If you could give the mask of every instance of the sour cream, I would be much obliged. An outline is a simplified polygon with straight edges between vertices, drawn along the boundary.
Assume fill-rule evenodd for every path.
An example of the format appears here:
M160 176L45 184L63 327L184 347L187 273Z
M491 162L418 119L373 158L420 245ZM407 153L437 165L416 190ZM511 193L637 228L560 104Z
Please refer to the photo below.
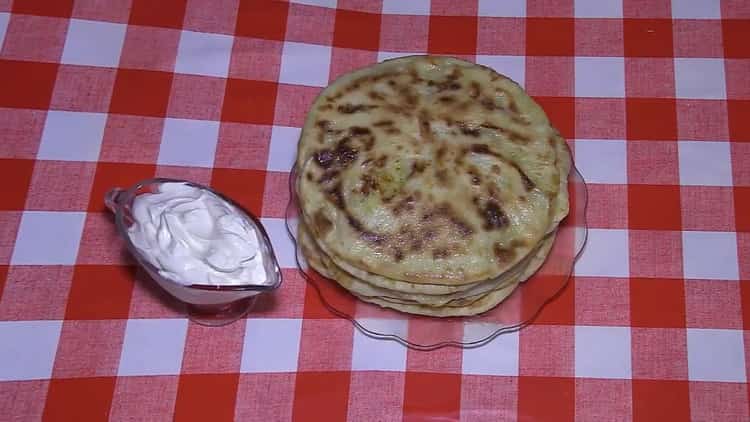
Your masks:
M158 192L138 195L134 200L132 212L135 222L128 230L131 241L141 253L158 271L160 275L179 284L232 285L263 284L267 283L263 254L259 246L259 237L252 223L232 205L212 192L182 183L170 182L159 185Z

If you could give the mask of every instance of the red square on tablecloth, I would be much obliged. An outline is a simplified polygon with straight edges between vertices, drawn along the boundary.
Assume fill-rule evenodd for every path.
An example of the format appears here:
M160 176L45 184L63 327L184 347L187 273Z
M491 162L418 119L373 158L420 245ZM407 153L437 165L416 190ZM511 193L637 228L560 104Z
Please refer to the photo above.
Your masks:
M383 8L383 0L338 0L336 6L340 9L355 10L363 12L376 13L380 13Z
M97 265L77 265L75 270L69 296L65 317L69 319L93 320L114 319L127 319L135 276L136 268L129 266Z
M222 106L225 90L226 79L204 76L175 74L172 83L167 115L169 117L202 120L211 120L216 121L220 119Z
M573 98L563 97L536 97L535 99L544 110L554 127L558 129L562 136L567 139L573 139L576 137L575 132L575 104Z
M107 113L115 81L116 69L71 65L61 65L58 70L57 78L52 96L50 105L50 109L61 110Z
M672 18L670 0L622 0L623 12L623 16L626 18Z
M211 181L211 186L231 198L247 210L256 216L260 215L262 209L263 195L263 188L265 184L265 172L256 170L214 168Z
M721 16L725 19L743 19L750 18L750 5L744 0L725 0L721 2Z
M276 102L277 92L277 84L271 82L234 79L227 79L222 113L221 116L222 121L227 121L244 123L267 124L272 124L274 117L274 107Z
M184 374L210 374L237 373L240 369L241 357L245 332L245 321L241 321L221 327L206 327L193 323L189 323L188 327L181 371Z
M629 57L625 59L625 79L626 95L629 97L638 97L655 98L659 97L674 98L675 94L675 87L674 62L672 58L637 58Z
M673 40L671 19L624 19L624 43L625 49L625 57L673 57Z
M12 11L15 14L22 14L48 16L63 17L70 17L73 6L73 0L61 0L57 1L39 0L14 0Z
M746 383L700 382L691 382L689 386L691 418L697 421L726 421L735 420L739 421L750 420L750 416L748 408L748 391Z
M735 231L735 220L733 194L732 188L728 187L702 186L681 186L681 195L682 226L684 230L715 231Z
M118 163L98 162L93 187L90 195L88 212L103 212L107 210L104 204L104 198L106 193L113 188L118 187L125 189L142 180L150 178L154 176L155 169L154 165L124 163Z
M636 184L628 186L628 225L630 229L651 230L680 230L682 227L681 214L680 187L672 185L657 185ZM658 207L653 205L659 203Z
M0 298L0 320L58 320L63 318L73 272L71 266L11 266L8 271L5 281L4 289Z
M305 276L311 279L314 284L321 292L327 303L336 309L349 315L353 315L355 310L356 298L333 281L325 278L311 269L305 272ZM305 289L304 306L304 317L307 319L335 319L339 317L328 310L324 303L321 301L319 292L314 286L310 285Z
M750 100L750 60L736 59L724 59L727 98L732 99L739 99Z
M734 196L733 200L734 204L735 226L737 231L743 231L747 232L750 231L750 187L746 186L742 186L740 187L734 187L733 192Z
M527 18L526 23L526 54L530 56L573 56L575 53L574 33L574 20L569 18Z
M153 26L180 29L182 28L186 5L186 0L162 0L158 1L144 0L132 0L131 12L129 23L133 25Z
M566 97L570 97L574 95L575 74L574 65L574 61L572 57L546 57L532 56L525 59L525 88L529 95L533 96Z
M630 297L629 280L622 278L609 278L585 277L577 276L575 280L575 324L579 325L610 326L628 326L630 322Z
M628 229L628 185L612 184L598 184L590 183L587 185L588 199L586 213L587 225L591 228L620 229Z
M632 374L634 379L687 380L688 374L687 337L686 330L679 328L635 328L631 328L632 355Z
M164 72L140 70L118 69L114 89L109 110L110 113L130 114L143 116L164 117L166 113L172 81L173 74Z
M682 237L680 231L629 230L629 251L630 275L636 277L683 277Z
M241 36L283 41L285 37L289 4L285 2L261 0L240 1L235 34Z
M750 280L750 257L750 237L750 233L740 232L737 235L737 247L739 262L739 267L740 279L745 280Z
M180 36L180 31L174 29L129 25L125 37L119 63L120 68L126 68L172 72L175 66Z
M29 210L72 211L85 211L88 205L90 192L95 172L96 164L89 162L39 160L35 164L25 208ZM77 183L70 183L73 179Z
M186 311L184 304L180 303L163 289L143 270L138 270L132 294L129 318L184 318Z
M381 15L381 23L379 47L380 51L399 52L426 52L428 47L429 17L425 16L405 15ZM410 29L404 32L404 28Z
M651 98L647 99L635 98L626 98L627 134L628 139L635 140L677 140L676 104L674 99L661 99Z
M457 2L450 0L431 0L429 7L429 12L431 15L446 16L476 16L478 11L478 6L477 1L473 0L469 1Z
M271 127L266 125L258 125L238 123L222 122L219 131L219 136L216 148L214 163L215 167L228 168L249 169L262 170L266 169L271 131Z
M260 295L256 301L253 310L253 316L257 317L274 318L302 318L305 299L305 293L307 285L303 277L297 269L282 269L283 283L283 288L269 295Z
M332 81L344 74L360 68L362 68L377 62L377 52L373 51L365 50L342 48L334 47L332 50L329 77L329 81Z
M34 159L37 153L47 113L45 110L32 110L9 108L0 109L0 137L3 141L0 145L0 158L15 158Z
M524 18L486 17L479 17L477 28L477 54L488 55L525 55L526 24Z
M626 126L625 99L593 98L576 98L574 107L575 113L575 134L580 139L624 139L626 136Z
M733 177L733 185L736 186L744 186L742 187L750 186L750 143L731 143L730 145Z
M334 25L336 13L336 9L332 8L312 6L304 4L290 3L286 31L285 41L324 45L328 46L332 44L334 35Z
M117 378L111 409L111 421L158 420L168 420L173 418L178 381L178 376L128 376Z
M240 374L237 395L240 399L236 401L235 418L240 421L250 420L269 421L292 420L292 407L295 400L295 380L299 375L292 373L253 373L251 374ZM309 403L314 404L316 392L312 395ZM244 399L250 397L254 398L251 400ZM268 403L275 403L270 407ZM299 400L305 400L301 396Z
M286 214L286 210L289 202L289 173L283 172L267 172L265 179L264 197L261 216L268 217L284 218Z
M75 421L94 420L103 420L108 419L115 386L116 377L94 377L90 378L51 379L44 410L43 420L71 420Z
M132 4L132 0L110 0L105 3L98 0L76 0L73 5L72 18L100 21L105 21L121 23L126 23L129 18L130 11Z
M472 55L476 54L477 46L477 18L466 16L436 16L432 15L429 19L429 31L428 52L432 54L457 54Z
M35 162L31 160L13 159L0 159L0 180L13 181L13 183L7 183L0 198L0 211L17 210L23 210L27 197L27 193L30 187Z
M727 104L729 131L730 140L735 141L750 142L750 121L747 117L750 113L750 100L728 100Z
M126 320L100 321L73 321L67 320L63 323L53 369L52 378L72 378L113 376L117 375L125 332Z
M730 19L724 19L722 22L722 30L724 53L724 58L750 58L750 45L747 41L750 31L750 20Z
M49 380L34 380L30 381L6 381L0 382L0 414L19 421L28 420L42 420L42 415L44 410L44 406L49 384Z
M105 126L99 159L106 162L152 164L157 160L161 142L164 119L152 117L113 114L109 114Z
M677 121L678 127L678 136L680 140L704 140L719 141L728 139L729 135L729 130L727 118L727 109L726 102L722 101L693 99L691 100L678 99L676 102Z
M78 253L77 260L77 264L98 264L121 265L131 265L135 263L125 249L125 241L117 234L113 216L108 212L90 212L87 213Z
M231 374L180 374L174 413L175 420L214 421L233 421L238 387L239 373Z
M621 19L609 19L588 18L574 20L575 36L575 54L578 56L607 56L622 57L624 53L623 30L623 24Z
M685 381L659 380L644 380L632 380L633 392L633 421L660 421L664 420L677 421L686 421L690 420L689 382Z
M292 413L292 420L301 420L312 415L324 415L329 420L346 420L349 399L350 371L336 371L334 372L301 372L296 374Z
M347 415L348 420L355 421L382 420L400 420L403 416L403 399L405 380L405 374L401 372L369 371L356 371L351 373L348 410ZM367 396L367 400L361 399ZM371 405L377 402L377 406ZM496 403L499 398L495 397Z
M279 41L240 37L235 37L230 61L229 74L229 78L240 79L249 79L275 82L278 80L280 69L283 42Z
M14 249L17 234L20 223L22 212L18 211L0 211L0 265L6 265L10 263L10 259Z
M333 38L333 46L347 48L377 51L379 47L381 16L377 14L347 10L337 9L336 14Z
M463 375L461 382L461 420L485 420L489 421L502 420L515 416L518 403L518 378L506 376L491 376ZM494 403L488 407L486 403Z
M8 265L0 265L0 302L2 301L2 297L4 288L5 285L9 267Z
M170 165L158 165L155 174L156 177L171 178L189 180L205 186L209 185L210 183L212 172L210 168Z
M275 113L272 121L276 125L295 127L302 127L310 107L321 90L319 87L311 87L298 85L278 84L278 97L276 102Z
M522 377L526 376L563 377L572 377L574 373L574 326L531 325L525 328L519 332L519 373Z
M69 20L53 17L24 15L16 14L10 17L5 35L5 40L0 54L0 58L12 60L25 60L39 62L50 62L55 63L59 62L62 55Z
M677 142L633 141L626 143L627 147L628 163L628 183L633 184L679 184L678 155L677 146Z
M349 321L339 318L335 319L304 319L302 323L299 352L298 372L331 371L347 371L351 368L352 356L352 343L354 327Z
M605 379L584 379L575 379L575 412L576 420L603 421L623 421L632 419L632 388L630 380Z
M686 317L688 327L704 329L743 329L742 314L742 306L740 286L741 282L735 281L695 280L685 280L685 287Z
M0 107L43 109L48 109L57 73L58 65L51 63L27 62L22 61L0 60Z
M674 57L693 57L697 58L722 57L724 52L722 45L722 28L720 20L685 20L679 19L673 21L674 37Z
M518 416L530 420L573 420L575 413L575 378L523 376L518 378Z
M741 280L739 284L740 288L740 296L742 313L743 325L743 330L748 330L750 327L750 281Z
M550 302L545 305L537 316L531 323L535 325L573 325L575 322L575 291L576 293L575 281L571 278L560 293Z
M680 279L654 278L638 278L632 277L630 283L631 326L636 327L681 328L686 327L685 298L684 280Z
M227 34L232 35L234 32L237 20L237 12L240 0L188 0L186 7L183 29L199 32Z
M427 373L419 372L406 372L405 377L403 413L405 421L415 421L436 418L459 419L461 406L461 375L457 374Z

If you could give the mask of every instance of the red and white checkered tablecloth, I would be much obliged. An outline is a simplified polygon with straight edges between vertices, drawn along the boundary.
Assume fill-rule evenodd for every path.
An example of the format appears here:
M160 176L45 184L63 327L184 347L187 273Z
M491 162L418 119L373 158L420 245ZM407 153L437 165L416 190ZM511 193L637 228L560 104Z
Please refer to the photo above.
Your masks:
M0 421L324 420L329 421L441 420L750 421L748 374L750 354L750 0L299 0L293 1L181 0L0 0L0 351ZM360 335L349 322L332 316L298 274L283 219L287 198L287 180L303 119L314 96L337 75L389 57L424 52L455 55L491 66L521 83L541 103L571 145L578 166L589 183L589 243L566 290L531 326L477 349L420 352ZM223 328L201 328L167 305L125 253L103 204L104 191L156 175L186 178L216 187L262 217L284 269L285 284L247 319Z

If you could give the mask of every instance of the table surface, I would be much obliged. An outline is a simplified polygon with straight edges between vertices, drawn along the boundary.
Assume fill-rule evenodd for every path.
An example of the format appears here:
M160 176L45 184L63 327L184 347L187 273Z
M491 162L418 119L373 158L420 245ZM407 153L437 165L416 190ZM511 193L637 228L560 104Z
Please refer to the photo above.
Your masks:
M292 2L182 0L4 0L0 2L0 216L0 420L322 420L416 420L434 418L474 420L749 420L747 365L750 328L750 2L742 0L585 0L431 1L299 0ZM337 75L390 57L423 52L454 55L488 65L520 82L543 106L572 147L577 165L589 183L589 243L566 290L532 325L475 350L445 349L424 353L362 336L349 322L330 315L294 268L292 247L284 227L288 175L303 119L314 96ZM102 201L105 190L156 175L184 178L214 186L263 218L284 269L285 284L247 319L223 328L205 328L187 321L134 266L125 253Z

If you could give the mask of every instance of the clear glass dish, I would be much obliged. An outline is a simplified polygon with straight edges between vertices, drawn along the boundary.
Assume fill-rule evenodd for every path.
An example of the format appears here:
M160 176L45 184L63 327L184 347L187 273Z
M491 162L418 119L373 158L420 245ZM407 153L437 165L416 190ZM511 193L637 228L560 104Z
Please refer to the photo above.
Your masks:
M478 347L505 333L516 331L531 322L541 311L545 305L553 300L566 286L576 260L583 249L587 237L586 214L587 190L585 181L573 165L568 180L570 203L570 213L559 226L556 239L546 261L532 277L519 285L511 295L495 308L480 315L469 317L455 317L441 318L412 315L381 307L358 300L334 281L326 278L308 266L297 241L297 229L299 213L294 186L297 173L293 168L290 178L290 200L286 215L287 229L296 246L296 256L298 268L305 279L317 292L324 306L335 315L349 320L364 334L374 338L395 341L417 350L430 350L446 347Z
M282 274L268 236L259 220L230 199L211 189L196 183L178 179L154 178L139 182L127 189L114 188L105 195L105 204L114 214L117 233L125 240L126 248L139 264L159 286L184 306L190 319L202 325L215 326L225 325L244 317L250 310L258 294L274 291L282 284ZM138 195L157 192L158 186L163 183L176 183L184 184L213 193L233 206L250 224L258 235L260 251L263 257L266 277L271 283L261 284L233 285L206 285L193 283L183 284L164 277L134 245L128 233L128 228L135 223L132 213L133 202Z

